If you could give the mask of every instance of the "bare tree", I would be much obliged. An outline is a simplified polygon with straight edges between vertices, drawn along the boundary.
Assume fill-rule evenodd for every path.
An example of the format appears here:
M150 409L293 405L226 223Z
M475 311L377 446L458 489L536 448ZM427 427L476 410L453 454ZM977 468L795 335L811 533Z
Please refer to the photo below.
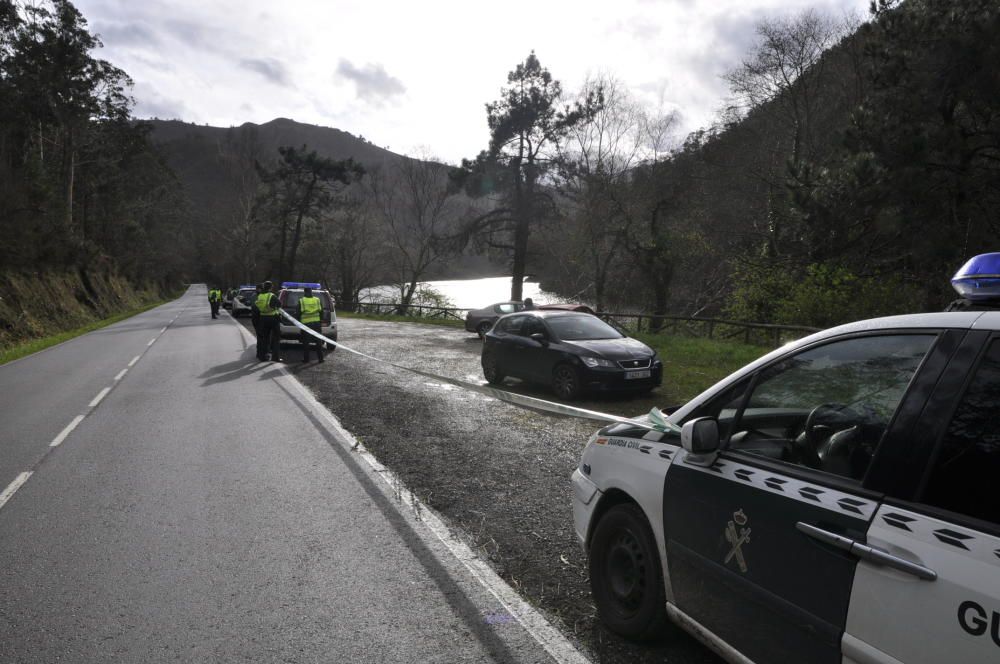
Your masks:
M409 306L419 283L431 267L449 253L449 245L442 239L453 231L460 212L450 190L447 168L427 157L419 159L404 159L372 171L365 181L366 190L384 228L387 247L387 262L400 289L401 314Z

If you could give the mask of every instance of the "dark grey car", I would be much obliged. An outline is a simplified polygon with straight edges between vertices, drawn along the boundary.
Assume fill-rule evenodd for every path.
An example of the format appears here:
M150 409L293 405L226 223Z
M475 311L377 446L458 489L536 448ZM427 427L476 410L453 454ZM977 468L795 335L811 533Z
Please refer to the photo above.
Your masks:
M465 321L465 329L470 332L476 332L482 339L492 327L499 317L503 315L520 311L524 309L524 304L521 302L509 301L494 304L483 308L470 311L467 315Z

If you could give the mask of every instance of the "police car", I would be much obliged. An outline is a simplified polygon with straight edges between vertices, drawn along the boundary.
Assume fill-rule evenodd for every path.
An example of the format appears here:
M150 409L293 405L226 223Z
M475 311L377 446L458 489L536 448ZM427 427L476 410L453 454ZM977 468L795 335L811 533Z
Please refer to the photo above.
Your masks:
M319 298L322 305L321 320L321 333L336 342L337 338L337 323L333 296L318 283L302 282L282 282L282 288L278 295L280 305L285 312L294 318L298 317L298 307L299 299L304 295L304 288L308 287L312 289L314 297ZM300 340L301 330L282 317L280 325L282 339ZM327 344L329 350L335 350L335 346Z
M828 662L875 663L1000 662L1000 310L982 310L900 316L858 322L823 331L774 351L727 378L649 428L620 423L605 428L591 438L573 475L575 530L588 554L592 593L601 618L611 629L632 639L661 635L667 618L732 662ZM1000 295L1000 253L955 277L966 300Z
M249 315L252 313L251 309L256 299L257 294L255 285L252 284L248 285L241 285L232 300L232 308L231 310L232 316L237 318L243 315Z

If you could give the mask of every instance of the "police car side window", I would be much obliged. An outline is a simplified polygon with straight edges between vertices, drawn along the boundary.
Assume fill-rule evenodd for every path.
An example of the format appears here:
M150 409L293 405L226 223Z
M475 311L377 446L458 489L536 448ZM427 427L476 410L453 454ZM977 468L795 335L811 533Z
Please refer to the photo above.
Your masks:
M730 449L800 465L860 481L863 477L878 445L913 376L937 336L930 334L858 337L834 342L803 351L763 370L734 426L729 445Z
M1000 492L997 488L997 481L1000 476L1000 339L991 344L975 373L952 418L940 444L922 500L924 504L944 509L975 518L1000 524Z

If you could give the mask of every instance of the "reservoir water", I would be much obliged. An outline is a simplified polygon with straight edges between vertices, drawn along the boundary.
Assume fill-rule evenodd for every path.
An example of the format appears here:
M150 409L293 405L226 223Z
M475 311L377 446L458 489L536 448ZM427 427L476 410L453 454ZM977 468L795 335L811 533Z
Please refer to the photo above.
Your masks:
M448 299L450 306L465 309L474 309L484 307L494 303L510 300L511 277L489 277L476 279L458 280L446 280L421 282ZM360 298L362 302L370 301L397 302L399 298L399 289L391 286L382 286L361 291ZM539 283L527 281L523 283L523 297L530 297L538 304L564 302L565 298L541 290Z

